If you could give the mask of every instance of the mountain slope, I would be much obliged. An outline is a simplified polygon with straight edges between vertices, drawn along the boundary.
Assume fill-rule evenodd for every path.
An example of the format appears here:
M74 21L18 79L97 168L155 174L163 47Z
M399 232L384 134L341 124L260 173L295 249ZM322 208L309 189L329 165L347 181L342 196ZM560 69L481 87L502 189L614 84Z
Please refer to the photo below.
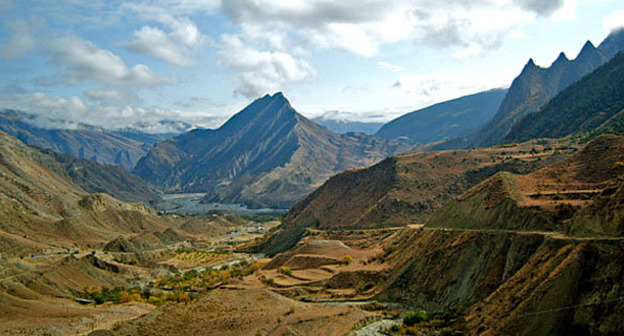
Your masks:
M160 143L145 157L140 160L134 170L136 174L166 192L208 192L207 200L222 202L241 202L256 206L287 207L323 182L334 173L350 168L375 163L395 149L382 140L359 133L336 134L298 114L282 94L279 93L256 100L217 130L196 130Z
M529 173L566 157L574 150L553 149L563 147L563 143L553 142L540 145L525 143L513 147L478 149L466 151L450 151L404 154L391 157L371 167L347 171L334 176L312 193L292 207L285 216L279 231L259 248L270 255L291 248L301 237L307 228L332 229L350 229L401 226L426 222L437 210L471 187L500 171L509 171L521 174Z
M5 110L0 113L0 130L18 138L27 144L94 161L105 164L114 164L122 167L127 170L131 170L139 159L146 154L154 143L166 139L170 135L149 134L140 132L106 131L94 127L81 129L46 129L35 126L28 122L28 116L23 113L10 110Z
M518 230L539 231L557 231L577 235L618 236L624 235L624 228L619 221L621 213L614 212L608 218L597 204L602 204L603 209L615 209L621 200L621 192L617 191L623 186L624 170L620 162L624 162L624 136L604 135L593 140L572 157L528 175L516 175L509 173L499 173L475 187L440 209L425 226L470 229ZM595 223L588 227L583 223Z
M86 191L90 193L106 193L114 197L127 202L140 202L149 203L157 200L158 196L154 193L153 189L149 186L137 176L116 165L105 165L89 160L77 158L70 155L57 153L51 150L47 149L42 151L42 154L34 158L38 163L62 176L66 177Z
M483 127L481 131L469 140L469 147L484 147L497 144L507 135L514 123L530 113L538 111L542 106L564 89L575 82L604 64L619 51L624 50L624 29L612 32L597 49L589 40L583 47L576 59L571 61L562 53L549 68L543 68L536 66L532 59L526 64L521 73L513 82L499 109L491 121Z
M506 142L523 141L534 138L548 137L553 138L563 137L575 133L588 132L608 123L624 119L624 53L620 53L606 64L569 87L554 98L539 111L528 115L517 123L513 127L504 140Z
M444 102L406 114L387 123L375 134L380 137L387 138L410 137L414 142L422 144L439 141L448 138L467 135L468 132L476 130L492 118L498 109L507 91L506 89L494 89Z
M334 119L321 117L309 119L318 124L327 128L331 131L337 133L341 133L358 132L367 134L371 135L376 133L384 124L377 122L364 122L354 121L339 119Z
M167 219L153 216L141 205L125 203L105 194L89 194L66 177L51 170L39 162L51 160L51 156L37 149L26 146L19 140L0 131L0 245L4 254L14 254L26 251L39 251L50 248L78 246L85 246L89 244L102 244L120 235L128 235L148 231L163 231L168 225Z

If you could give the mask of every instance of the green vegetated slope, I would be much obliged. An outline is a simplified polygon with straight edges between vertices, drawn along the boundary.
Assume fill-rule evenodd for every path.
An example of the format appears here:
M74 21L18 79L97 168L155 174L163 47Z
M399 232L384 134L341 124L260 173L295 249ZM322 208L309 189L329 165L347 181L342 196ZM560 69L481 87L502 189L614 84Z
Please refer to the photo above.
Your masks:
M546 137L553 138L563 137L571 134L589 132L599 128L606 127L613 123L621 123L624 118L624 53L620 53L606 64L569 87L554 98L539 111L528 115L516 124L505 138L505 142L524 141L529 139Z
M401 116L383 125L376 135L383 138L392 138L407 137L416 143L424 144L458 136L466 136L468 132L477 130L494 116L507 92L507 89L496 89L466 96L433 105Z

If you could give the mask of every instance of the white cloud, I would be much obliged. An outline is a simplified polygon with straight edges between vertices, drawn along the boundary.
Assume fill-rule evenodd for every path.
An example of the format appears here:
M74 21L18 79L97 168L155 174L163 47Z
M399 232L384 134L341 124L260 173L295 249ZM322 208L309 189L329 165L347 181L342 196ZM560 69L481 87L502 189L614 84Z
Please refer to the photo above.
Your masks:
M467 70L460 72L435 72L417 75L408 75L400 76L393 86L395 92L392 94L394 98L406 97L412 97L411 101L422 107L435 103L452 99L462 96L490 89L494 87L503 87L508 84L509 74L500 73L488 78L483 78L479 73ZM418 101L414 100L415 96Z
M609 32L614 30L620 28L624 27L624 9L622 10L617 10L613 11L610 15L603 20L603 27Z
M95 89L93 90L88 90L84 92L84 95L90 99L96 101L115 101L119 102L126 101L139 101L138 97L134 94L126 91L122 91L114 89Z
M148 66L141 64L136 65L129 69L122 58L108 50L102 49L90 42L74 36L67 36L61 38L55 39L50 42L50 51L53 57L54 62L65 68L64 80L69 84L94 81L99 82L148 86L163 84L168 82L168 80L155 74Z
M34 113L38 115L44 115L49 118L57 118L62 117L68 120L75 120L80 119L83 114L87 111L87 106L79 96L72 96L68 98L49 96L40 92L35 93L15 94L6 94L0 95L0 101L4 105L14 109L23 110Z
M342 50L364 56L375 56L382 45L411 39L417 43L441 47L455 47L461 49L471 49L463 55L473 55L497 48L506 37L520 24L529 22L537 17L549 17L576 10L576 0L557 0L551 1L529 0L502 0L498 1L484 0L365 0L354 2L320 0L294 1L266 0L222 0L221 11L245 32L280 32L296 42L292 44L305 45L315 48Z
M151 55L158 59L180 66L191 66L196 64L194 57L199 47L206 44L209 40L206 36L202 35L195 23L185 17L175 17L161 9L162 8L131 4L126 6L143 18L158 22L169 29L169 32L165 32L161 28L149 26L144 26L140 29L134 32L135 41L122 44L130 50L137 53Z
M381 67L382 69L389 70L395 72L401 72L406 70L405 67L388 63L389 62L379 61L381 62L377 62L377 65Z
M26 21L20 20L6 22L6 24L12 34L11 41L6 45L0 47L4 59L14 59L23 57L29 51L35 47L35 41L33 35L33 29Z
M30 121L39 127L50 128L78 128L81 124L85 124L102 127L108 129L117 129L132 128L151 133L159 133L179 131L192 125L211 127L219 124L224 118L225 111L211 112L186 112L157 108L152 108L129 105L87 104L78 96L65 97L53 96L39 92L22 94L0 94L0 104L12 109L24 111L37 117ZM229 114L235 110L228 110Z
M225 65L240 72L240 86L237 93L249 98L257 97L263 94L280 90L285 83L302 81L308 79L314 75L314 69L304 60L295 58L290 54L283 52L262 51L245 44L240 36L228 35L222 35L222 39L219 51L219 57L220 63Z

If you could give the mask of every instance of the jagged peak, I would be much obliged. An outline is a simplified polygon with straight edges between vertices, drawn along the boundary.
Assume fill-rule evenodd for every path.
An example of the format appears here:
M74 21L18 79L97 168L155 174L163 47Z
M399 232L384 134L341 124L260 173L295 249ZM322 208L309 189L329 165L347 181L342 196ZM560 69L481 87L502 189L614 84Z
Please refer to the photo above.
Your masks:
M567 63L570 61L564 52L561 52L558 57L553 63L551 66L551 67Z
M596 48L591 41L590 42L588 39L579 53L579 54L577 57L577 59L581 58L585 55L591 54L595 53L597 49Z
M530 58L526 65L524 67L522 71L522 74L526 73L530 71L533 71L539 68L535 63L533 59L534 58Z
M286 98L282 92L278 92L272 95L267 94L262 97L255 100L250 104L230 118L220 129L226 129L244 127L258 116L261 116L261 119L274 118L278 115L284 117L291 118L297 115L297 113Z

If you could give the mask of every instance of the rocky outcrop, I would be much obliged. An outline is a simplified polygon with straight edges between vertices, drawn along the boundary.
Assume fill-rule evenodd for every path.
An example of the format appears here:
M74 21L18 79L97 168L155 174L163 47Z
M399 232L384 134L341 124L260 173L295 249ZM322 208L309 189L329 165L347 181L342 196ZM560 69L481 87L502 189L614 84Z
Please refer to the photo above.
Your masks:
M377 299L423 308L429 311L460 311L469 335L550 335L558 333L568 334L573 331L594 335L617 334L624 326L618 316L624 311L623 292L619 285L624 277L624 271L619 265L624 254L620 241L577 239L571 238L555 238L536 233L521 233L469 230L441 230L433 229L415 230L406 228L389 238L394 247L386 259L395 263L394 270Z

